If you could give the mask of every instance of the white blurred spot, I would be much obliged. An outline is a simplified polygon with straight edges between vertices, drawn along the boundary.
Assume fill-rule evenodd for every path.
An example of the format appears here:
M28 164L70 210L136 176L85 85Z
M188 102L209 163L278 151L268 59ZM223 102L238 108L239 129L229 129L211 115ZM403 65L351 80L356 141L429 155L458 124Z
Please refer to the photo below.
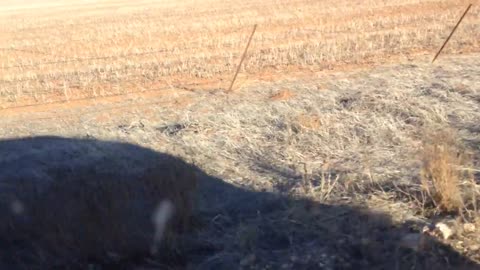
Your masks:
M157 207L152 216L152 220L154 227L155 232L154 234L153 245L151 249L151 253L155 255L158 251L158 247L162 239L164 231L168 221L172 216L174 211L174 205L168 200L163 200Z
M450 226L443 222L442 222L435 224L435 228L439 230L440 231L442 235L445 240L448 239L456 233L453 227L454 226Z
M24 206L22 202L16 199L12 201L10 207L11 207L11 211L16 215L20 215L23 214L24 210Z

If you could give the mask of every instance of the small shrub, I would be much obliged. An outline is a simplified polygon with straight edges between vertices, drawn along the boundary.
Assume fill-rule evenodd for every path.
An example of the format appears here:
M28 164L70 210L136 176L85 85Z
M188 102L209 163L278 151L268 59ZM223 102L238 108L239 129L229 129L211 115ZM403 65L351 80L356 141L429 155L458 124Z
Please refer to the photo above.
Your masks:
M464 206L464 202L461 188L463 177L462 171L458 169L465 163L465 159L457 143L453 132L449 131L442 131L428 137L425 141L422 156L423 160L421 174L422 187L432 200L437 209L441 212L448 213L459 213Z

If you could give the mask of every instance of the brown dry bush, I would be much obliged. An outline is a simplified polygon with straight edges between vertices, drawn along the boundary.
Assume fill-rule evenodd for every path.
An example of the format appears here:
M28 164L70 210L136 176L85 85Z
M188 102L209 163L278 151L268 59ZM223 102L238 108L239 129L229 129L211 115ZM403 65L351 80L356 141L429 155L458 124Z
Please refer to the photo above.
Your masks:
M462 184L465 176L460 169L466 164L468 159L464 151L457 141L454 132L449 130L437 131L426 136L422 155L422 165L421 176L422 188L429 196L435 206L440 212L449 213L461 213L465 206L464 195L462 189Z

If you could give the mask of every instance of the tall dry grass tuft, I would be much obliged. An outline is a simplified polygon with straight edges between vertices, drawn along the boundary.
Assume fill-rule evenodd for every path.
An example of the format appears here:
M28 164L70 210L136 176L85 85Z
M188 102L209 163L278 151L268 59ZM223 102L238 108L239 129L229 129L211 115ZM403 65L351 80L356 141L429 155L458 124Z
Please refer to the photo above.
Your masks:
M458 145L455 134L451 131L441 131L427 136L425 141L422 156L423 161L421 173L421 178L423 190L427 193L437 209L443 213L461 213L465 205L462 190L463 172L459 170L466 161L466 157Z

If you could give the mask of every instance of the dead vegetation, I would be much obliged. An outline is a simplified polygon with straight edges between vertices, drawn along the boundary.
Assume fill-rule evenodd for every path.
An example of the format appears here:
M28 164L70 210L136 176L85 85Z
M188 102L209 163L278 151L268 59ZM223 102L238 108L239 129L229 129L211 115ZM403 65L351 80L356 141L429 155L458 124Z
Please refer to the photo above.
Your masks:
M88 140L80 140L51 137L43 137L0 141L0 148L4 153L8 148L9 152L0 162L2 173L0 179L3 186L8 186L8 189L3 188L0 195L3 222L0 231L0 244L5 253L0 261L0 266L5 267L2 263L9 262L16 267L23 265L37 269L68 266L81 269L86 261L103 265L107 263L118 263L150 256L152 251L159 252L164 256L169 253L173 258L180 241L176 239L179 233L184 233L190 228L196 182L195 169L172 157L161 155L140 147ZM30 172L15 172L13 163L26 168ZM41 163L46 158L60 159L49 163ZM152 224L154 214L166 220L157 220ZM18 202L17 211L13 211L12 202ZM171 205L171 209L165 209L165 200ZM156 213L155 211L172 211L172 213ZM152 231L156 228L163 231ZM112 156L113 151L117 157Z
M37 239L49 253L117 262L127 254L156 252L155 239L163 239L177 258L186 269L229 269L233 267L283 269L411 269L454 268L465 261L480 264L479 246L479 115L480 94L478 8L473 8L435 65L428 63L466 5L465 1L341 1L334 5L329 1L242 1L177 1L174 5L165 1L128 3L116 0L72 5L51 1L41 3L27 12L22 8L1 8L0 22L15 26L1 36L11 47L0 50L0 91L1 139L44 134L131 142L182 158L217 178L219 186L203 185L200 198L193 204L196 230L185 248L175 236L157 237L150 220L159 200L169 197L175 207L174 228L187 226L192 207L185 190L193 193L193 176L184 165L143 171L148 164L133 160L115 165L93 158L90 165L111 168L111 172L76 174L70 170L57 176L51 190L35 200L23 197L27 192L18 191L18 198L1 197L9 212L23 212L30 205L36 230L21 235L9 225L25 222L13 216L11 222L0 224L8 243ZM253 24L259 24L235 90L228 95L221 91L191 91L201 89L226 89ZM139 263L162 269L164 260L154 256ZM68 104L13 109L18 107L66 100ZM45 262L52 258L38 251L34 257ZM62 160L67 168L79 150L73 149L71 159ZM77 99L99 97L89 103ZM138 226L137 221L148 221L149 226ZM0 162L9 159L5 149ZM112 151L107 156L119 157L119 153ZM102 99L118 93L118 98Z
M65 109L63 118L57 111L33 118L28 112L11 115L3 121L9 126L0 130L3 137L25 136L32 133L68 136L87 135L94 138L135 142L164 153L170 153L196 165L225 184L244 188L249 191L226 191L204 186L204 203L199 203L201 228L193 238L197 240L191 255L191 268L211 269L226 268L243 262L246 268L264 267L280 268L284 264L291 268L322 264L359 270L375 266L409 268L429 269L434 265L455 267L462 257L478 263L478 222L472 202L478 194L478 148L479 90L477 86L479 55L443 57L440 65L416 62L378 67L367 71L361 70L346 73L320 74L304 79L288 79L274 83L262 82L242 88L231 94L183 91L170 95L148 96L113 104L108 103ZM456 180L461 197L462 215L445 213L433 185L432 178L425 178L430 188L431 198L422 185L422 167L449 177L439 179ZM287 88L294 94L279 101L270 98ZM423 235L433 239L427 250L421 249ZM448 152L435 151L428 145L448 145ZM183 106L174 105L177 99L191 101ZM285 197L287 201L269 200L276 195ZM452 135L442 138L443 131L453 130ZM457 159L457 153L463 154L470 159ZM307 197L312 203L302 203ZM82 116L72 117L73 111ZM457 90L460 83L463 91Z
M3 138L32 134L55 134L134 142L164 153L170 153L196 165L231 188L217 189L207 185L202 188L205 194L196 205L200 226L190 250L184 251L193 269L228 269L241 263L246 268L266 267L299 269L321 265L349 269L366 269L372 266L403 269L413 267L429 269L434 265L455 268L465 258L478 263L478 219L474 220L473 190L478 190L478 174L472 179L462 174L478 168L478 90L475 83L478 79L478 55L442 59L442 66L433 67L424 63L383 66L372 70L311 76L308 80L301 79L259 83L237 90L234 94L183 91L173 95L149 96L112 105L108 103L65 109L65 114L43 112L42 117L32 117L30 113L11 115L3 120L6 125L0 131ZM449 177L456 175L462 200L464 218L448 217L433 202L440 203L431 179L427 178L432 197L422 196L421 173L424 167ZM425 130L439 136L437 130L455 130L451 137L429 140ZM428 144L448 145L449 153L429 151ZM281 89L288 89L294 94L281 100L271 100ZM432 244L425 250L421 249L425 225ZM471 165L457 158L456 153L468 153L471 157ZM191 101L183 107L174 104L176 99ZM141 262L149 265L162 262L156 258L151 262ZM459 83L465 86L461 92L456 90ZM135 170L136 166L128 166L126 171ZM277 194L285 199L280 201L274 198ZM454 162L455 166L441 166ZM424 148L426 155L419 155Z
M0 107L5 108L21 105L63 101L172 88L227 88L254 24L259 24L241 72L253 77L262 74L269 76L295 71L319 71L348 66L362 66L428 57L435 53L469 2L461 0L435 1L406 0L402 1L382 1L372 0L354 3L345 0L338 2L324 1L320 2L287 0L266 2L251 0L242 2L210 0L199 3L195 1L176 1L175 5L162 1L156 3L115 0L77 4L61 3L51 0L26 9L6 4L0 10L0 23L12 26L2 36L5 47L0 49ZM478 8L474 7L446 48L445 54L479 51Z
M472 206L474 211L477 209L476 192L476 185L472 185L474 182L472 173L465 174L464 168L469 168L471 163L466 155L464 150L459 147L458 139L452 131L429 131L434 133L427 140L424 146L423 155L423 164L421 173L421 177L423 188L428 196L433 202L436 208L441 212L461 214L464 212L466 205ZM471 194L468 200L465 193Z

